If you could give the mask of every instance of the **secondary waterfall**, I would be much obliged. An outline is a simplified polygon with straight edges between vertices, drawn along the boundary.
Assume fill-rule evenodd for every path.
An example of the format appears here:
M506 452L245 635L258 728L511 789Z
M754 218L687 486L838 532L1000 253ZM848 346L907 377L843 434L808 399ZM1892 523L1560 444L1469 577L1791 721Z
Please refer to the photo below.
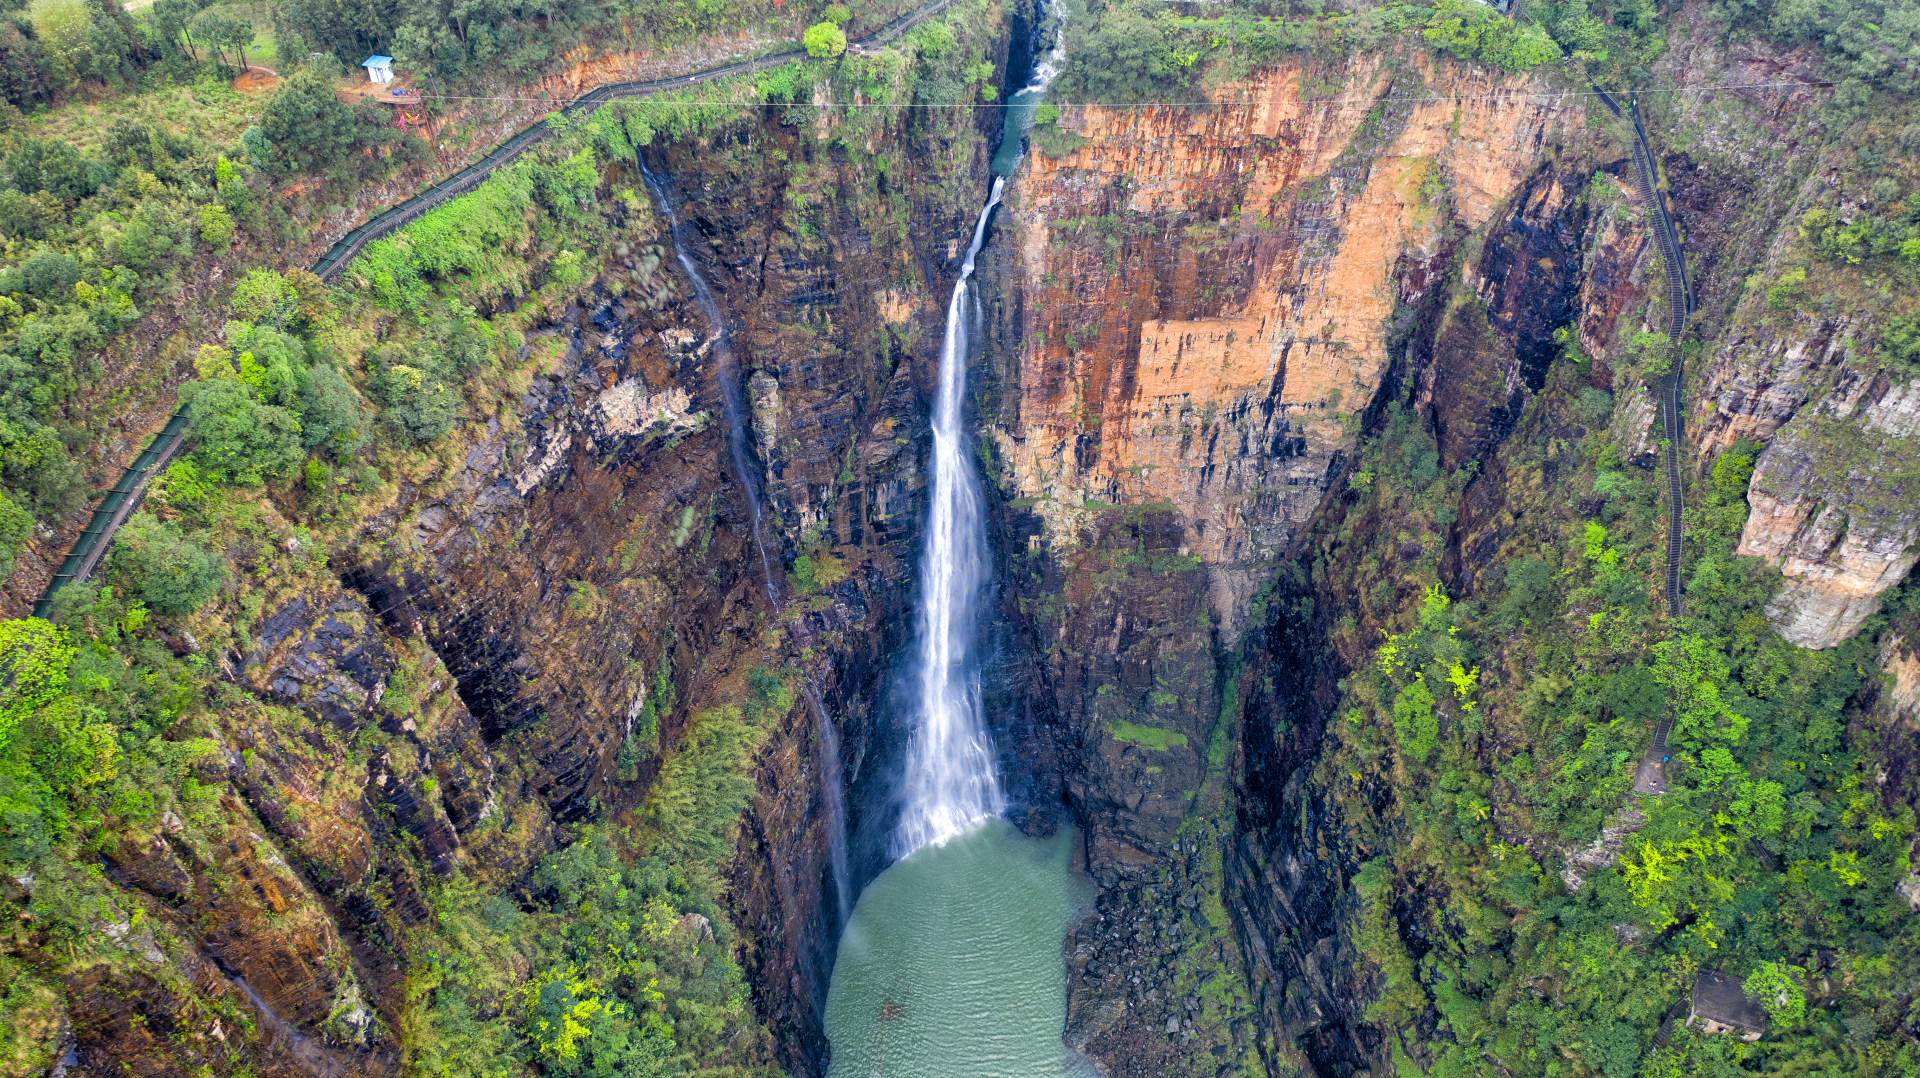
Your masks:
M694 288L696 303L708 320L714 334L713 345L719 368L717 377L728 434L729 461L736 482L740 484L750 509L751 529L768 598L777 610L780 604L779 590L766 549L763 531L763 514L758 487L748 466L745 437L745 409L740 386L740 373L732 349L726 320L705 279L682 239L682 225L662 183L648 168L643 157L636 157L644 182L662 208L668 222L670 238L678 261L686 272Z
M897 856L949 841L1004 811L1004 804L981 708L979 671L971 653L979 618L979 602L989 574L982 496L964 424L964 389L977 302L973 300L973 269L991 217L1001 199L1006 177L1017 164L1021 143L1038 100L1059 70L1066 35L1056 22L1054 45L1010 104L990 194L979 215L948 305L932 419L931 501L919 596L916 718L907 753L904 809L895 844Z
M750 511L751 529L767 597L777 613L781 608L781 593L765 545L762 504L746 451L746 422L737 361L733 354L725 317L703 275L683 241L681 222L660 179L637 157L643 179L667 218L670 239L677 258L693 285L696 301L712 328L731 469L745 496ZM819 766L821 790L829 837L829 866L836 894L837 927L847 924L852 902L842 776L836 727L810 677L803 679L802 691L816 719L820 745Z

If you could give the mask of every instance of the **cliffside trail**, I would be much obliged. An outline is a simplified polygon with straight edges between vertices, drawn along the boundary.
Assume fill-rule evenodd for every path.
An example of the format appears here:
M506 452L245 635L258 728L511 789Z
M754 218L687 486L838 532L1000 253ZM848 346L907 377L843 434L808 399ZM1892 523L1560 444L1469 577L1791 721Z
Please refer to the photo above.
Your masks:
M182 452L190 423L183 405L109 490L32 610L35 617L50 618L54 595L69 583L87 579L109 548L113 536L139 502L149 479ZM473 165L376 215L340 239L315 262L310 270L322 279L330 278L367 244L407 224L448 199L472 189L498 168L511 163L551 131L545 116L509 138ZM755 73L806 57L806 50L791 50L669 78L609 84L587 92L557 112L569 118L589 113L615 99L643 96L738 75ZM848 46L871 47L890 43L920 23L945 9L953 0L932 0Z
M1637 195L1652 216L1654 236L1665 272L1668 307L1669 365L1660 382L1659 404L1666 437L1664 455L1668 516L1665 574L1665 592L1670 618L1678 619L1682 610L1680 571L1683 530L1683 493L1679 459L1684 437L1684 421L1680 401L1683 376L1682 336L1694 305L1684 259L1669 208L1658 190L1656 166L1635 99L1630 99L1626 113L1606 90L1594 87L1602 101L1616 117L1630 118ZM1634 787L1636 793L1665 793L1666 786L1664 772L1669 737L1673 723L1673 711L1670 707L1657 724L1652 742L1639 768Z

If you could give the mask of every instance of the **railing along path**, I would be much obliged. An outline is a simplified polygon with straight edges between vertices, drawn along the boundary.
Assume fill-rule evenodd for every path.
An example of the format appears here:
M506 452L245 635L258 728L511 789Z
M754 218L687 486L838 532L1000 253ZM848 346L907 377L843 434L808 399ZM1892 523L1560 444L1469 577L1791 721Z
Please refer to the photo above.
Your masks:
M1659 402L1665 439L1664 458L1669 524L1666 546L1665 591L1670 618L1678 620L1682 613L1681 565L1683 530L1683 495L1681 455L1684 436L1684 417L1682 409L1683 361L1682 338L1695 301L1687 278L1684 254L1669 208L1659 190L1657 166L1636 103L1632 98L1624 111L1612 95L1595 86L1599 98L1615 116L1631 120L1635 188L1639 200L1647 210L1663 266L1668 307L1668 366L1659 383ZM1648 765L1656 765L1658 788L1641 792L1665 792L1664 768L1674 716L1671 706L1656 726L1653 742L1641 766L1641 780L1636 782L1636 790L1648 784Z

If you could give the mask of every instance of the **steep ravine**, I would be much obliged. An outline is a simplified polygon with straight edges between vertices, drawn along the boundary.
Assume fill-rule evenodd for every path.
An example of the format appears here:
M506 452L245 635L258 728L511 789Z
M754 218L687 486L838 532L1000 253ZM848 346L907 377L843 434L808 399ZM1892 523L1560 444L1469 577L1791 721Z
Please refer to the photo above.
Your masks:
M1507 76L1404 42L1351 57L1292 56L1210 86L1210 108L1073 106L1047 118L989 229L977 263L980 325L966 403L989 512L992 611L981 631L985 707L1012 822L1036 837L1073 829L1073 857L1098 894L1066 939L1066 1045L1111 1076L1354 1075L1430 1065L1457 1033L1426 998L1397 1029L1374 1004L1440 986L1430 964L1410 990L1362 935L1385 932L1417 963L1434 951L1447 897L1423 879L1371 907L1356 878L1405 837L1384 824L1412 788L1391 759L1358 751L1346 723L1353 684L1435 581L1454 602L1482 611L1508 594L1507 566L1567 539L1567 520L1628 521L1604 496L1561 492L1592 477L1571 447L1603 435L1623 485L1651 476L1662 437L1631 341L1661 319L1658 269L1618 129L1560 72ZM612 162L598 181L617 210L606 272L535 326L503 384L471 391L479 422L397 463L327 558L316 553L295 492L269 495L231 554L252 579L236 647L214 654L170 624L166 647L222 671L215 748L192 766L212 796L201 833L172 818L97 849L119 904L97 918L127 958L68 978L73 1025L57 1034L89 1070L188 1074L252 1007L288 1031L232 1050L259 1074L402 1073L419 1005L443 975L433 942L472 887L500 893L502 922L557 893L541 858L641 817L671 755L729 709L753 710L752 795L719 875L724 935L766 1036L742 1036L728 1065L819 1075L828 1056L821 1016L841 918L833 829L844 824L853 894L888 866L911 709L900 697L927 509L928 422L948 297L987 185L997 110L844 110L781 104L642 149L731 335L746 430L729 430L714 334L636 163ZM1757 275L1784 273L1798 209L1822 191L1806 99L1785 94L1654 104L1650 118L1701 283L1690 400L1690 498L1737 443L1755 465L1740 550L1785 574L1768 622L1793 643L1833 648L1867 626L1885 679L1849 698L1850 720L1886 745L1883 799L1920 784L1916 616L1875 619L1883 595L1913 565L1915 502L1868 474L1855 437L1909 451L1918 394L1851 350L1873 308L1770 312ZM1489 831L1554 885L1567 856L1504 777L1485 793ZM1484 759L1510 762L1526 744L1518 688L1527 655L1488 656L1484 713L1508 724L1475 742ZM1702 33L1661 59L1660 78L1755 82L1785 62L1759 49L1723 56ZM1019 82L1027 7L993 6L964 45ZM1413 443L1421 493L1396 499L1379 462ZM765 505L763 555L733 461L735 438ZM705 948L714 925L690 911L667 927ZM205 947L169 956L154 944L154 923ZM1759 168L1775 141L1792 167Z
M1088 867L1102 887L1098 914L1071 936L1069 1040L1119 1075L1207 1073L1299 1061L1295 1036L1323 1074L1364 1066L1373 1046L1356 1018L1365 997L1342 939L1344 873L1336 836L1291 835L1280 825L1310 811L1288 779L1315 756L1325 707L1311 707L1312 678L1268 625L1299 600L1286 594L1287 560L1385 400L1410 393L1442 436L1447 467L1460 467L1500 440L1540 383L1553 332L1570 320L1585 217L1578 194L1595 167L1618 157L1586 132L1580 103L1410 51L1338 68L1291 62L1214 91L1219 108L1073 109L1058 122L1072 149L1039 155L1009 192L1009 213L987 262L991 372L978 391L1002 494L1005 617L1026 654L1017 699L1033 723L1018 755L1058 767L1046 780L1087 833ZM1278 738L1271 700L1295 701ZM1299 100L1304 85L1326 88L1326 102Z

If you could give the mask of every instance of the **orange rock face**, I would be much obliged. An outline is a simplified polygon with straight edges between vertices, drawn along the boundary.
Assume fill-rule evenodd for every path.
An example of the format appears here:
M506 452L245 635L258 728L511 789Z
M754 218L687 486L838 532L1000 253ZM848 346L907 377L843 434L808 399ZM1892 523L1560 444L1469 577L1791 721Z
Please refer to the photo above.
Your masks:
M1319 501L1389 365L1388 339L1396 310L1429 287L1451 233L1487 224L1535 167L1557 130L1583 122L1582 105L1526 78L1505 78L1421 56L1330 73L1296 62L1215 90L1213 109L1081 107L1058 122L1082 142L1059 157L1036 151L1008 198L1019 232L1021 303L1009 418L992 431L1016 496L1034 499L1052 545L1072 544L1091 503L1169 503L1185 517L1190 553L1212 566L1216 610L1233 626L1261 563L1277 555Z

